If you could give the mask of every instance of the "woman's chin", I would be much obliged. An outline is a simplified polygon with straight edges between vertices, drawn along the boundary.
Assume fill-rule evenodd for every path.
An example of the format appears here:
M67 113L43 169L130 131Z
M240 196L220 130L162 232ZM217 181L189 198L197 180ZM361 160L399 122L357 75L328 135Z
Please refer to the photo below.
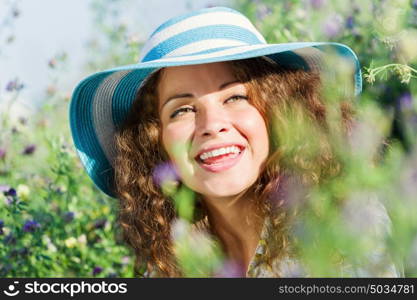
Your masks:
M235 197L243 193L249 188L250 184L246 185L238 184L240 185L232 184L228 184L222 183L224 184L216 184L218 185L202 188L200 190L200 194L207 198L226 198Z

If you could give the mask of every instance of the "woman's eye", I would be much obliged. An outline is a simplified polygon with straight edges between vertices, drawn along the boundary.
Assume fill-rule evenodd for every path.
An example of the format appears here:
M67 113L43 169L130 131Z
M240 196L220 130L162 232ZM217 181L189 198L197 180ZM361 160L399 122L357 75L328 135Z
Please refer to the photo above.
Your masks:
M233 96L225 100L227 101L224 102L231 103L232 103L243 100L248 100L248 97L241 95L236 95L234 96Z
M182 115L188 112L194 112L195 110L194 108L190 107L183 107L181 108L180 108L174 111L170 116L171 119Z

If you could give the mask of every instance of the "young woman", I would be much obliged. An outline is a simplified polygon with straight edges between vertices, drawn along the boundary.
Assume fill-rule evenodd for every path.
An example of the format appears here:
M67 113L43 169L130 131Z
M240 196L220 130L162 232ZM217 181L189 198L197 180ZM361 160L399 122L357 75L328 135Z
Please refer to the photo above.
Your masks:
M360 92L361 82L359 65L355 55L349 48L341 44L319 43L268 44L244 16L229 8L210 8L174 18L161 25L151 36L143 49L140 63L94 74L79 84L74 94L70 109L71 127L75 145L88 173L99 188L109 195L120 199L120 222L127 242L134 250L136 257L135 268L138 274L145 270L147 275L173 277L182 276L174 257L171 236L171 226L177 215L173 201L155 181L155 170L162 164L171 164L178 174L178 183L194 191L197 195L195 224L218 239L227 258L240 267L240 276L292 276L298 263L293 257L288 229L291 222L291 215L285 205L289 187L314 185L339 172L340 166L332 153L327 135L326 108L321 93L323 84L321 75L326 59L335 55L353 71L344 79L350 94L337 104L342 116L341 121L344 134L348 135L353 117L349 101ZM318 129L317 136L321 150L312 160L299 153L287 154L285 141L278 141L276 132L291 125L288 119L288 113L302 114L303 121ZM395 276L395 270L389 267L385 273L370 276Z

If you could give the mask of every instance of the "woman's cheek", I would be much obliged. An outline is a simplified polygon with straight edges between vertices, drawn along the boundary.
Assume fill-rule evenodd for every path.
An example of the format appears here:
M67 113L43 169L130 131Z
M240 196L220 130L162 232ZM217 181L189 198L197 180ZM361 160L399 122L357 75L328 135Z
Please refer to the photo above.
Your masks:
M269 150L269 141L267 129L265 122L262 116L256 108L251 107L246 110L236 115L235 120L236 127L240 132L248 141L252 148L252 151L256 152L256 157L262 160L265 159L268 154Z
M257 135L261 133L263 129L267 127L266 126L263 118L259 111L254 108L255 107L251 107L243 111L237 112L234 117L235 121L235 124L244 131L248 134L253 135Z
M167 125L163 130L163 142L165 149L169 155L171 159L176 161L185 159L183 158L188 152L187 150L189 145L192 134L192 130L191 125L184 122L180 122L176 123L172 123Z

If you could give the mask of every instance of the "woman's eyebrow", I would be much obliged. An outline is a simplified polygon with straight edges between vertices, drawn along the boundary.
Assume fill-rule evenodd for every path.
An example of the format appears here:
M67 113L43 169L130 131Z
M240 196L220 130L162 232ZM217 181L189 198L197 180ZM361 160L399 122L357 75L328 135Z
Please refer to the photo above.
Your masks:
M174 100L180 98L189 98L193 97L193 95L189 93L185 93L181 94L178 94L171 96L161 105L161 110L169 101Z
M178 94L171 96L161 105L161 110L169 101L181 98L189 98L194 97L194 95L190 93L185 93L181 94ZM236 80L232 80L234 81L226 82L220 85L219 90L221 90L232 84L236 83L240 83L240 81Z
M240 81L238 80L234 80L229 82L223 83L224 84L220 85L219 90L221 90L232 84L236 83L240 83Z

